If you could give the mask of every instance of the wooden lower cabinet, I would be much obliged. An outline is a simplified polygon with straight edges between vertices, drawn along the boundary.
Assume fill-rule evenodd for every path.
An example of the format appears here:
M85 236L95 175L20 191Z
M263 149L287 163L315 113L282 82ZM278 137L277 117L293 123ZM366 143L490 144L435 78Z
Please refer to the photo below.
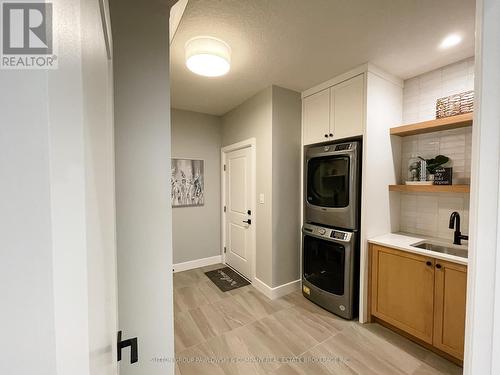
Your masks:
M384 322L406 333L431 347L435 348L450 355L459 360L463 360L467 267L429 257L372 244L370 248L370 301L371 315Z
M465 266L439 260L436 260L435 273L434 306L434 326L433 345L439 349L448 353L459 359L463 359L464 351L465 318L466 304L467 266Z
M434 270L433 265L426 264L433 259L378 246L373 246L372 269L372 314L392 325L403 330L428 343L432 343L433 330Z

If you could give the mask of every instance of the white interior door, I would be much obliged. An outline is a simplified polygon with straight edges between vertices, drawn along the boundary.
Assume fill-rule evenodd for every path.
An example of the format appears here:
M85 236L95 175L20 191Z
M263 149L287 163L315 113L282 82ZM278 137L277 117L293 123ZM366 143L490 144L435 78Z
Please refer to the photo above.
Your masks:
M225 216L225 233L226 263L250 280L252 280L252 268L254 256L254 232L255 228L253 196L252 187L254 185L252 169L253 167L252 146L247 147L225 153L225 205L226 209Z

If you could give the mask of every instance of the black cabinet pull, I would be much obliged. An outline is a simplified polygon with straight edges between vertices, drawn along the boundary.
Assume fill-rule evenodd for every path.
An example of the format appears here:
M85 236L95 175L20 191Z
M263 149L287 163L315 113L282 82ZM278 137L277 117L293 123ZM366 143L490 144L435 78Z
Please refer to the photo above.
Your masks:
M247 220L242 222L250 225L251 225L251 219L249 219Z
M431 261L427 261L426 264L428 266L432 266L432 262Z
M121 362L122 356L122 349L127 348L125 347L130 347L130 354L131 352L130 363L132 364L138 362L138 345L137 338L133 338L125 340L122 341L122 331L118 331L117 344L117 360Z
M251 210L247 210L247 214L250 215L251 215Z
M441 264L436 264L436 268L439 269L443 268L442 267Z
M324 137L327 138L328 138L328 134L325 134Z
M331 137L333 137L333 134L331 133L328 135Z

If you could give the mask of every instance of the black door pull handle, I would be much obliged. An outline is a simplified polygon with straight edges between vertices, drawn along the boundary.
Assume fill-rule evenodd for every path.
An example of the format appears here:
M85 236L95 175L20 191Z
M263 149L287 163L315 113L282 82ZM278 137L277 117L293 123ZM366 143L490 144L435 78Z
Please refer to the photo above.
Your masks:
M250 225L251 225L251 219L249 219L247 220L242 222Z
M125 340L122 340L122 331L118 331L117 346L117 361L121 361L122 357L122 353L121 353L123 348L130 347L130 354L131 352L130 363L132 364L138 362L138 345L137 338L133 338Z

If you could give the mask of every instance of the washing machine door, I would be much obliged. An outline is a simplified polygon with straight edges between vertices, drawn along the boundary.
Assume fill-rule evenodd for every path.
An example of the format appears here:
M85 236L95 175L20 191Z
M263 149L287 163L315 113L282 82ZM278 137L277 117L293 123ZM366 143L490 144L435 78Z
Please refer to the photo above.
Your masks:
M345 286L344 282L346 269L345 265L346 259L345 246L337 243L311 236L305 234L304 239L304 278L309 282L320 289L336 295L343 295Z
M307 224L303 226L303 278L314 286L324 291L340 296L344 295L349 287L350 274L352 271L352 253L353 233Z

